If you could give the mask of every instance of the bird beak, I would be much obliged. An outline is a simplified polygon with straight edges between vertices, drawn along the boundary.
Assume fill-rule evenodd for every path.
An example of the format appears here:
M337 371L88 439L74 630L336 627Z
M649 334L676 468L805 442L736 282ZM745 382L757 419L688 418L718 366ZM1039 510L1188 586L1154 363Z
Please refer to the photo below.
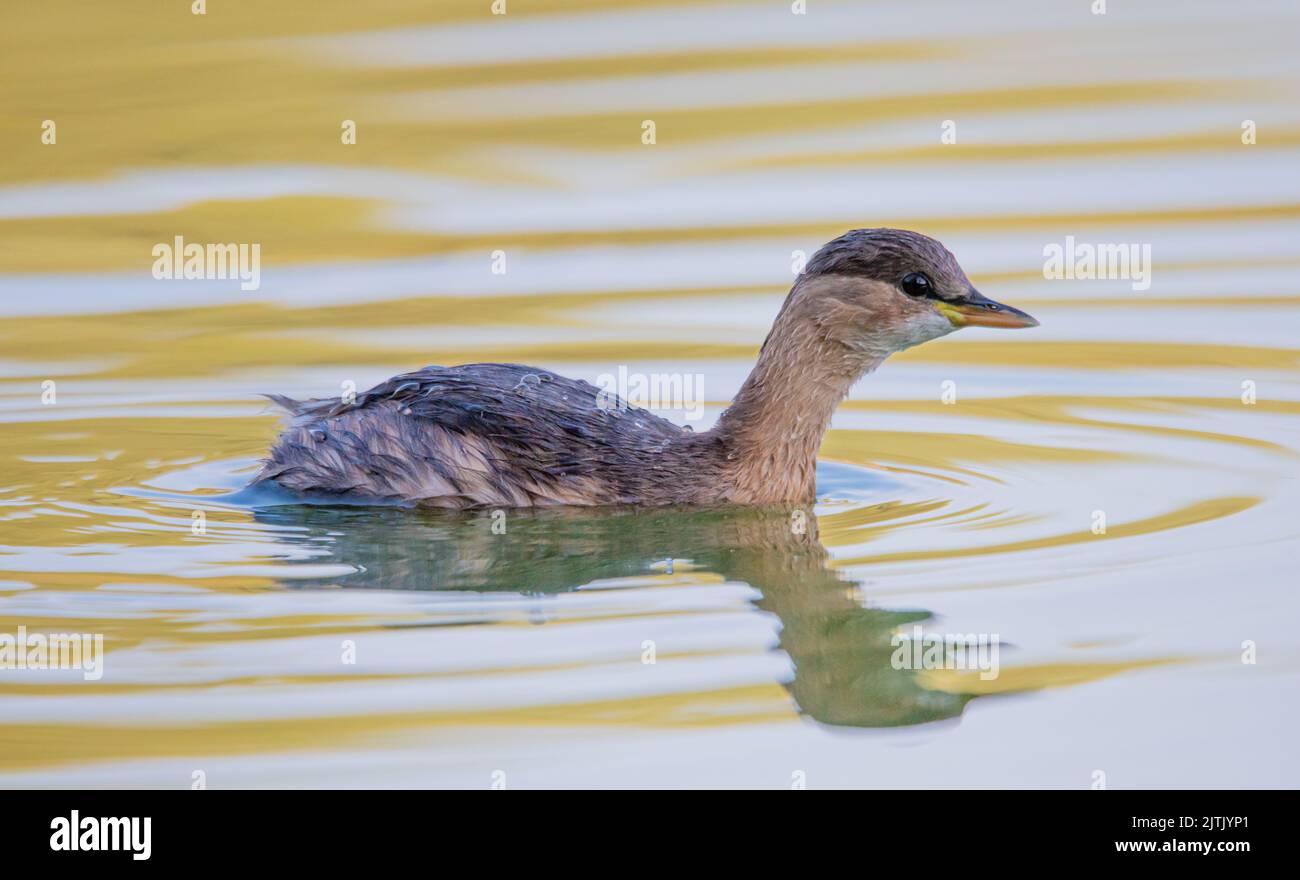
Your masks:
M958 300L936 300L935 304L938 311L947 318L955 327L976 326L1003 328L1025 328L1038 326L1039 322L1028 314L1018 309L990 300L972 288L966 297Z

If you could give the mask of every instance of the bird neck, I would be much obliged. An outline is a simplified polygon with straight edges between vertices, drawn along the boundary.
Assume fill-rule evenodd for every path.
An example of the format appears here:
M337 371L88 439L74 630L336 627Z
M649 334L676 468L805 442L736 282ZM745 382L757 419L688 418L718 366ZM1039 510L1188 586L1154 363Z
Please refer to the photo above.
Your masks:
M835 410L856 381L884 358L870 356L828 336L815 318L796 302L797 287L785 304L761 350L755 367L714 429L727 458L724 470L731 494L727 500L752 503L809 502L815 499L816 456Z

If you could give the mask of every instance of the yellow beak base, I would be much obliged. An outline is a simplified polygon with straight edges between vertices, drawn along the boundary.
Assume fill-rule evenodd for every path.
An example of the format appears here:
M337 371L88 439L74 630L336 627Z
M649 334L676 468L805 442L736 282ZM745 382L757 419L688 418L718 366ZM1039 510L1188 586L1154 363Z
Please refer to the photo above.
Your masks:
M1010 329L1017 329L1038 326L1039 322L1028 314L1018 309L998 303L981 296L977 295L966 302L935 301L936 309L956 327L977 326Z

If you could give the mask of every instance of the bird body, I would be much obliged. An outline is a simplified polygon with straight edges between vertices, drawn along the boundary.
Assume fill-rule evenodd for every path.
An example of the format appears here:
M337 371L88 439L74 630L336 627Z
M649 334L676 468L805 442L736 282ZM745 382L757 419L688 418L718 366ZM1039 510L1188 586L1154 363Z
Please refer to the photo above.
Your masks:
M520 507L566 504L668 503L698 498L698 488L667 485L682 473L664 473L665 463L706 460L709 441L646 410L630 406L589 384L529 366L484 363L450 367L431 366L392 378L346 402L338 398L302 402L273 398L293 415L258 477L302 493L325 492L356 498L416 501L433 507Z
M291 415L254 482L269 481L304 495L352 503L397 502L449 508L617 505L811 503L815 498L815 457L835 409L856 381L893 353L970 324L1019 328L1036 324L1027 314L984 298L973 288L951 254L933 239L899 229L852 230L819 250L788 294L748 379L713 429L697 434L585 383L532 367L490 363L424 369L398 376L348 400L338 398L298 401L272 395Z

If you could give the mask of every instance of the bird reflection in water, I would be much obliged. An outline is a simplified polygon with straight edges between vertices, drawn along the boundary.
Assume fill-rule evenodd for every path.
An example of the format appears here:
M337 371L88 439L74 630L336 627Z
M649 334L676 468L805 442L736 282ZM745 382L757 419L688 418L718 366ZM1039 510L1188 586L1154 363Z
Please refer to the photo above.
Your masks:
M292 588L332 585L354 588L496 592L542 595L564 593L597 580L662 573L665 560L688 560L694 569L753 586L761 595L754 605L780 619L778 649L789 655L795 669L793 680L783 683L803 713L824 724L859 727L885 727L916 724L958 716L972 696L926 689L915 670L893 668L891 638L898 629L929 617L929 612L885 610L863 606L855 596L855 585L828 567L830 555L819 539L815 515L763 508L660 508L552 509L459 513L402 509L290 505L258 509L256 519L274 528L281 540L316 547L313 558L288 561L339 564L352 568L354 573L324 580L289 578L283 584Z

